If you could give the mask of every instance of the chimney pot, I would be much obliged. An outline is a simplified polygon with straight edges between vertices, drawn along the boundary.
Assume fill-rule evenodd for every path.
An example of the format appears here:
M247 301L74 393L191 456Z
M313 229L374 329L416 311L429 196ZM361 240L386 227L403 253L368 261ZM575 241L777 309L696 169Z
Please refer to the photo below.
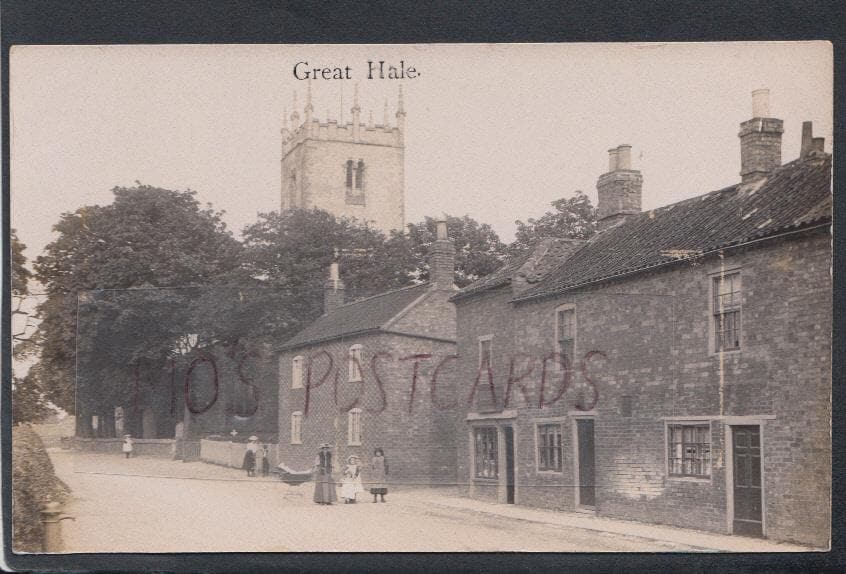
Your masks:
M446 220L438 220L436 223L436 233L435 240L431 245L429 253L429 265L430 269L429 276L430 284L437 289L449 290L453 288L454 282L455 254L455 246L453 241L449 238L447 224Z
M753 118L741 123L739 135L741 146L741 173L742 183L749 183L768 176L775 169L781 165L781 142L783 130L783 120L769 117L769 90L763 89L753 91Z
M631 145L624 144L617 147L617 170L631 170Z
M448 240L447 221L445 220L440 220L436 222L436 240Z
M769 109L769 89L757 89L752 92L752 118L762 118L769 117L770 112Z
M612 172L617 170L618 156L618 148L613 148L608 150L609 156L609 167L608 172Z
M631 161L631 145L623 144L609 151L609 163L610 171L600 176L597 182L598 201L597 206L597 215L600 230L606 229L632 214L639 213L641 209L642 183L643 179L640 171L632 170Z
M324 315L345 304L345 284L340 280L339 273L339 266L337 262L333 262L330 266L329 273L329 277L325 283L324 288Z
M824 137L816 137L812 139L811 151L824 152Z
M802 135L800 153L800 157L804 157L811 151L812 147L812 121L805 121L802 125Z

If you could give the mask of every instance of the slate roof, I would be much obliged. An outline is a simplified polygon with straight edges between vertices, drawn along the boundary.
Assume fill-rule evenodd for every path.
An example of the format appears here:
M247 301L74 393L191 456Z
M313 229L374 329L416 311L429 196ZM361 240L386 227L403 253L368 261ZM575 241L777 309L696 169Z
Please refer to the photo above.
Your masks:
M387 292L360 300L347 303L319 317L282 346L281 351L355 334L377 331L428 290L429 282L416 285Z
M596 235L537 284L514 298L515 302L552 295L592 283L670 263L679 260L788 231L831 221L831 155L818 153L781 166L766 179L748 184L740 184L629 217L622 223Z

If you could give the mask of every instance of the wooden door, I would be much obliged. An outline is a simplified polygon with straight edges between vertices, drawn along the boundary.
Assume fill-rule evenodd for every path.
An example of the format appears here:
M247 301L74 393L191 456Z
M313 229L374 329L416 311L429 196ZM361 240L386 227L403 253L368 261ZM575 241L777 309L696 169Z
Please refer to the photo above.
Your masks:
M514 452L514 437L513 428L509 426L503 427L505 441L506 457L506 502L513 505L515 501L515 475Z
M732 426L733 444L733 468L734 482L733 486L734 504L733 534L763 537L762 518L762 487L760 426Z
M594 419L577 419L578 478L579 498L579 506L591 508L595 507L596 500L595 489L595 459L594 436Z

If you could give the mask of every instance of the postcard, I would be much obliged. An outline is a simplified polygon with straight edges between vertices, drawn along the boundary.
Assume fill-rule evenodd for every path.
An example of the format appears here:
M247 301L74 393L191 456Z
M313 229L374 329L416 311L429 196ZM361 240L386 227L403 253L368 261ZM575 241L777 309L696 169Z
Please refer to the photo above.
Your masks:
M808 552L829 550L831 537L832 239L833 56L831 42L323 45L15 45L10 54L10 97L13 386L13 551L20 553L319 552Z

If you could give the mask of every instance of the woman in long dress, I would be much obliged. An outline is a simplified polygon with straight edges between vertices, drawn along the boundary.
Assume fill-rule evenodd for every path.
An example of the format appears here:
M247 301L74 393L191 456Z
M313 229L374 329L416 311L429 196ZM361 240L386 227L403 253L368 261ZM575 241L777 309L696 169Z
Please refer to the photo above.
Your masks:
M316 458L314 467L315 481L314 502L323 505L330 505L337 500L336 487L332 479L332 459L331 448L328 443L324 443L321 447Z
M256 462L256 454L258 450L258 437L254 436L251 436L247 445L243 461L242 467L246 472L248 477L255 476Z
M385 502L385 496L387 490L388 464L382 448L379 447L374 450L374 456L371 462L370 469L370 492L374 498L373 502L377 503L377 496L381 496L381 502Z

